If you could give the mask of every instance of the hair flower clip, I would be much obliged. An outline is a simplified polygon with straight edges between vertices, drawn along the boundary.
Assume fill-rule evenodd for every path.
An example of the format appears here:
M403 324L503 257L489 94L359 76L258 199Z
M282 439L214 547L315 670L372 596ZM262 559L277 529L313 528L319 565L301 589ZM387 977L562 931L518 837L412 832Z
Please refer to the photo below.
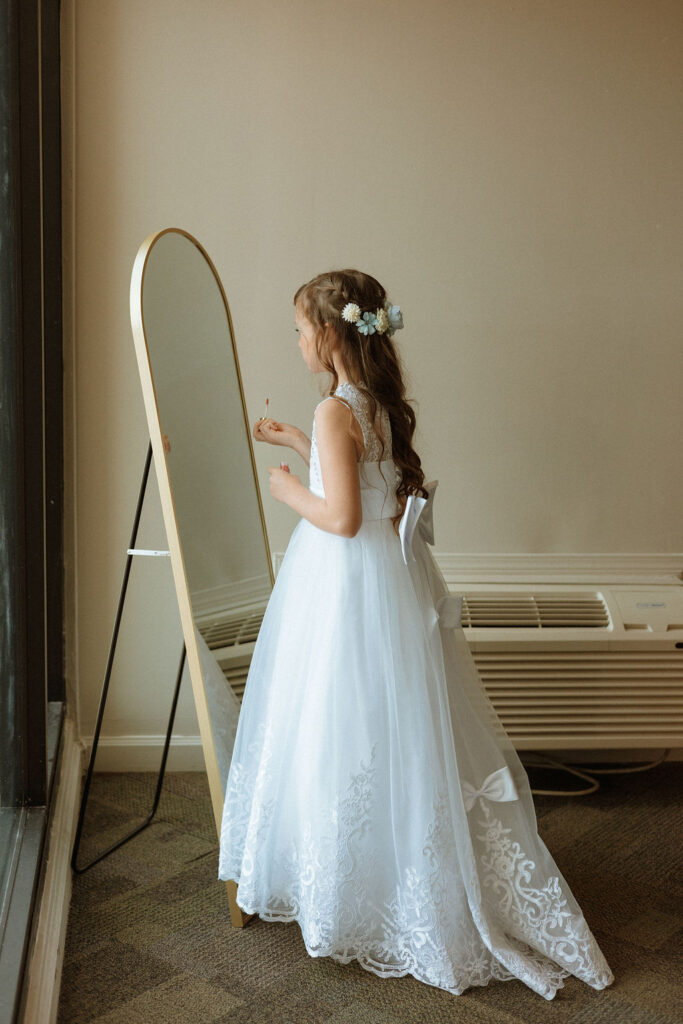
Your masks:
M362 314L362 319L358 321L356 325L359 331L365 335L371 334L375 333L375 326L377 319L376 313L366 312Z
M358 304L349 301L341 311L342 318L348 322L356 325L359 332L366 336L377 333L382 334L387 333L390 337L397 330L404 326L400 307L391 304L385 299L384 308L378 307L375 312L362 312Z
M382 308L377 310L375 328L378 334L383 334L389 327L389 320L386 309Z
M360 319L361 313L360 308L356 303L349 302L344 307L341 314L346 321L351 323L355 323Z
M404 325L403 321L403 317L399 306L393 305L386 303L386 311L389 323L389 333L393 334L395 330L402 329Z

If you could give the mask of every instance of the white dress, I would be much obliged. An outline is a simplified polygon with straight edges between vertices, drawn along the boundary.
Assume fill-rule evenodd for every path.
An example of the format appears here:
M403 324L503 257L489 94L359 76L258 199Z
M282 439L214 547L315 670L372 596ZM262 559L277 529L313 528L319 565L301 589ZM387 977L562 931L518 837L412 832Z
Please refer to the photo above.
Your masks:
M228 774L220 839L219 880L235 879L239 907L268 921L298 921L308 954L357 962L382 978L408 975L457 995L472 987L516 978L550 1001L570 974L599 990L612 983L614 977L569 887L539 835L527 774L485 691L460 624L461 596L451 595L429 548L434 481L428 500L410 498L402 523L413 528L398 539L389 517L399 511L395 490L398 471L391 457L391 428L386 410L380 410L387 445L382 463L363 388L344 382L334 392L351 407L363 431L365 446L360 468L363 525L352 539L326 532L302 517L293 531L264 615L249 671ZM313 422L309 487L317 495L324 493Z

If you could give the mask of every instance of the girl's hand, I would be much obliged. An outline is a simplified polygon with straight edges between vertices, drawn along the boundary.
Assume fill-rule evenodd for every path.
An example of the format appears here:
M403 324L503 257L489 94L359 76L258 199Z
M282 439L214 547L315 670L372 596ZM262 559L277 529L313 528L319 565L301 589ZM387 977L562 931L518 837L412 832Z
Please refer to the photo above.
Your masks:
M303 486L302 482L299 476L292 473L288 470L276 467L268 467L270 488L271 495L277 500L288 504L288 499L296 488Z
M286 423L282 423L269 418L262 417L255 422L252 433L255 440L260 441L265 441L274 445L287 446L292 447L296 436L298 432L298 428Z

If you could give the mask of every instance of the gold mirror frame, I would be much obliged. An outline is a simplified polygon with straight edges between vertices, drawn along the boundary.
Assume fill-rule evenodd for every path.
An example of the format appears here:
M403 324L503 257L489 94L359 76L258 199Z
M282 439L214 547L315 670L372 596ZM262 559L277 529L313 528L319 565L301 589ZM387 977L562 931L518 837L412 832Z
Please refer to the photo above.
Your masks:
M249 448L271 584L274 585L274 574L242 381L230 308L220 277L211 258L196 238L183 229L172 227L149 235L140 245L133 266L130 290L130 310L131 324L158 485L188 664L199 726L214 817L219 841L224 801L224 797L199 652L196 639L194 618L165 450L163 444L161 423L143 314L143 291L146 268L156 242L171 231L186 237L199 251L213 274L225 307L244 420L246 440ZM240 927L256 915L244 913L236 902L237 882L225 881L232 925Z

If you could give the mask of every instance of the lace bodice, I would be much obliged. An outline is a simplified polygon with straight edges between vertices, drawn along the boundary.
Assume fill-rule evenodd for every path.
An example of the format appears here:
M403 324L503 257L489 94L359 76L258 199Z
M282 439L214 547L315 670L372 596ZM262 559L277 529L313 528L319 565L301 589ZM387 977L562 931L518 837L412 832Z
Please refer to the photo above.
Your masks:
M364 450L359 461L364 462L380 460L380 453L383 460L392 458L391 429L388 411L381 405L377 412L385 440L384 445L384 451L381 455L381 443L378 433L371 423L369 412L369 398L363 388L350 382L344 382L336 388L334 395L344 400L351 408L362 429L364 445Z
M364 449L358 463L379 463L381 454L382 463L392 459L392 447L390 419L387 410L381 405L378 410L377 416L381 423L384 437L384 451L381 453L381 442L378 434L370 419L368 396L361 386L345 381L335 389L334 395L326 396L319 405L335 396L344 400L351 409L362 430ZM320 495L324 494L315 430L315 420L314 418L311 439L310 468L310 489Z

